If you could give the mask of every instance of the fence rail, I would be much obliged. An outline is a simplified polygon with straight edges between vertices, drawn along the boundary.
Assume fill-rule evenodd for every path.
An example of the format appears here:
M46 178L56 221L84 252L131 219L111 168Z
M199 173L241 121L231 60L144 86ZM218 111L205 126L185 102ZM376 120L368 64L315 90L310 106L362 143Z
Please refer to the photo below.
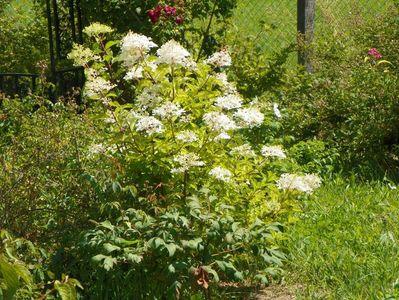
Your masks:
M0 73L0 93L10 96L17 96L15 95L24 96L36 92L39 85L39 74L27 73ZM64 96L72 93L75 88L82 88L84 81L84 75L83 68L69 68L57 71L47 79L55 85L46 89L49 98L53 100L59 96Z
M0 92L5 94L14 96L16 94L20 95L24 95L30 92L36 91L37 83L39 76L38 74L22 73L0 73Z

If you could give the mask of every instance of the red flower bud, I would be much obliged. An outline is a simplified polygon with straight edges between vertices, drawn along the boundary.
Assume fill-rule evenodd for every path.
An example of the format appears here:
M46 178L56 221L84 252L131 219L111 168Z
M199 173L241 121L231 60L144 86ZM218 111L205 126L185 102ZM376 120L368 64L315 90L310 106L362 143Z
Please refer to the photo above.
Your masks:
M181 25L182 24L184 20L183 17L179 16L178 15L175 19L175 23L179 25Z
M147 13L152 23L154 23L158 22L158 21L160 17L160 13L162 9L162 8L159 4L155 9L149 10L148 13Z

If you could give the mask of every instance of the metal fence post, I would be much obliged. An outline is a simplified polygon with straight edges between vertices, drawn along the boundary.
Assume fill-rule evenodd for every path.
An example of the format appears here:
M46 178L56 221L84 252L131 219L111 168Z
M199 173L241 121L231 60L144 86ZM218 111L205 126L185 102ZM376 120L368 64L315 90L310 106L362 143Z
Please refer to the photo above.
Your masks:
M304 65L308 72L312 72L313 68L311 62L311 57L310 53L309 44L313 41L314 35L315 8L315 0L297 0L297 29L300 36L298 42L300 43L298 53L298 63Z

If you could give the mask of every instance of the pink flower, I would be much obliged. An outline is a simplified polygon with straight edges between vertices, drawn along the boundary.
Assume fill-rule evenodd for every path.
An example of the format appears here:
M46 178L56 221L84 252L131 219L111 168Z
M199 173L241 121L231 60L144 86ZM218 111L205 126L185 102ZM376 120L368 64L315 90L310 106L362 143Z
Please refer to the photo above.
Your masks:
M368 52L368 55L376 59L379 59L383 57L381 53L375 48L371 48Z
M175 19L176 24L180 25L181 24L182 24L184 20L183 17L179 16L178 15Z
M164 10L166 14L166 15L170 16L171 15L175 15L176 13L176 8L171 6L166 5L164 8Z

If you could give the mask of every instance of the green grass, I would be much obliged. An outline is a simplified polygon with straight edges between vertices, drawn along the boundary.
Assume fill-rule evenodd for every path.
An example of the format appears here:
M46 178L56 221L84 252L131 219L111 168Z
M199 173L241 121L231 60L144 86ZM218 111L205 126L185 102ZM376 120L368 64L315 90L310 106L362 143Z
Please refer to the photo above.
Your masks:
M390 189L388 185L380 183L352 185L347 185L341 181L326 185L306 203L301 221L295 225L290 233L289 248L291 255L291 274L290 278L293 282L302 286L299 293L298 299L388 299L386 295L394 293L393 285L399 278L399 191ZM399 289L396 296L389 299L399 299Z
M292 43L296 43L297 23L297 1L293 0L238 0L238 6L234 14L232 22L244 35L258 35L262 28L267 28L267 30L260 34L258 42L260 46L268 52L278 51ZM351 30L365 21L375 20L376 15L383 14L393 5L393 0L378 1L362 0L325 0L321 1L316 1L316 12L315 35L316 40L326 34L340 34Z

